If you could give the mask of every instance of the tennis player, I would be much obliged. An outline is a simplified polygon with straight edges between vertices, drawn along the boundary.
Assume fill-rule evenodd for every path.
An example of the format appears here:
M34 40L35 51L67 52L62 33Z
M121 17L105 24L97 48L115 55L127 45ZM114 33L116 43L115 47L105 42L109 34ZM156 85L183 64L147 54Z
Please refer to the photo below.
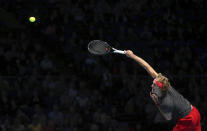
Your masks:
M166 120L171 120L176 118L177 122L173 129L173 131L201 131L200 116L200 114L198 110L186 99L171 86L170 83L167 78L160 73L158 74L146 61L141 58L137 56L130 50L126 50L125 53L129 58L131 58L140 64L152 77L154 79L151 86L152 88L150 95L156 106L162 115Z

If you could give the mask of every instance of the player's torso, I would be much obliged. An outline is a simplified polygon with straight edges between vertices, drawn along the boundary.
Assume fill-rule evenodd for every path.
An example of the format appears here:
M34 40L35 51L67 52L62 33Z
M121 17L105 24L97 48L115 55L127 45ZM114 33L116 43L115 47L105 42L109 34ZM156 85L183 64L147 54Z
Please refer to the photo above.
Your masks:
M168 92L163 98L159 99L159 104L161 111L167 114L171 114L173 119L175 119L179 118L184 117L189 114L191 110L191 106L190 102L186 99L179 93L174 89L175 88L170 87Z

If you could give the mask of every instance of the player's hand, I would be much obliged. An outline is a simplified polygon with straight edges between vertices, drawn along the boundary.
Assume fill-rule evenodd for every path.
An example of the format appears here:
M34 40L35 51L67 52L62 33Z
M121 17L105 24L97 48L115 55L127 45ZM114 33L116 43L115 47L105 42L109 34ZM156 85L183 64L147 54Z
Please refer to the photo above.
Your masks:
M132 57L132 55L134 55L132 51L130 50L124 50L126 56L128 57Z
M157 96L154 94L150 92L150 95L152 99L156 105L159 105L159 101Z

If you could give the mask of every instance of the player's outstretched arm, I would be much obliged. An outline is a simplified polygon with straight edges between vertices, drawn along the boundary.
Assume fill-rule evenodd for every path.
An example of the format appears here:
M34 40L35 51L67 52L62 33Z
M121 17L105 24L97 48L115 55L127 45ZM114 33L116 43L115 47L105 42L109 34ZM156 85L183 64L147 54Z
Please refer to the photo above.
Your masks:
M141 65L153 78L156 78L157 74L158 75L156 71L144 60L141 58L137 56L130 50L125 50L126 57L127 55L128 57L133 59Z

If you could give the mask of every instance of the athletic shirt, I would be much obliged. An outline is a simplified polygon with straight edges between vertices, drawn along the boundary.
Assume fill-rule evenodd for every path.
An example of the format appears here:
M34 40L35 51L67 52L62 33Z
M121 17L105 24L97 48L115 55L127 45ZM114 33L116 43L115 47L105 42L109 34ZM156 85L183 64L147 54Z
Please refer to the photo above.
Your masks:
M174 119L177 119L182 118L186 116L190 113L191 109L191 105L189 101L186 99L172 87L170 85L168 93L163 97L162 98L157 95L158 96L159 104L161 110L164 114L169 115ZM157 87L156 91L158 89Z

